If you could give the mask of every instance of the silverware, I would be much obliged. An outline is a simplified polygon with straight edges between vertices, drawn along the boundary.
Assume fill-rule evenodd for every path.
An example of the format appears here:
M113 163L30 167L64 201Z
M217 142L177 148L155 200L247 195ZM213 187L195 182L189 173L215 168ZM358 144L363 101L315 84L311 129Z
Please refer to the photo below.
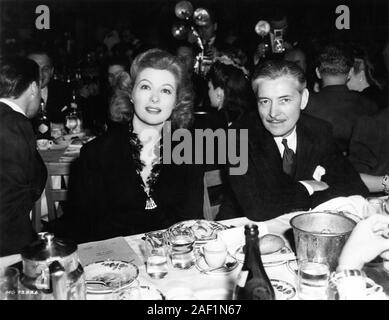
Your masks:
M108 288L110 287L106 282L97 280L87 280L85 281L86 285L98 285L103 286Z
M226 264L220 267L207 269L203 269L199 272L204 273L220 270L218 269L226 269L224 268L228 269L235 265L235 263L238 263L236 262L227 262Z

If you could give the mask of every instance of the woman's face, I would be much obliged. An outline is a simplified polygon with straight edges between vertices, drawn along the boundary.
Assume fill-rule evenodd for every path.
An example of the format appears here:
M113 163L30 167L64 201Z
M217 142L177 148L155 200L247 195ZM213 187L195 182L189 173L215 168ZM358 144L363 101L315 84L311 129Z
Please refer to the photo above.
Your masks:
M137 75L132 93L132 98L134 106L134 116L144 123L151 126L163 124L170 117L176 103L177 93L177 82L173 73L167 70L162 70L150 68L146 68Z

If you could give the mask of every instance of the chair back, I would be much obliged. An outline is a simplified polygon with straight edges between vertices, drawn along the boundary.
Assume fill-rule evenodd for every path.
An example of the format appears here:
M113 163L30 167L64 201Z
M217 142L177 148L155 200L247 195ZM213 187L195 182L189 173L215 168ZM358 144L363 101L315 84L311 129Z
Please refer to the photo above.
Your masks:
M204 203L203 207L204 217L207 220L215 220L215 218L219 210L220 206L220 204L219 204L212 206L211 205L208 188L216 186L221 185L223 184L221 172L220 170L213 170L211 171L206 171L204 174Z
M58 218L62 215L62 211L61 202L67 201L67 188L70 169L70 162L56 162L54 163L45 163L48 171L48 175L44 191L40 199L36 201L35 205L32 211L32 222L36 232L40 232L42 229L42 201L46 198L47 212L47 218L49 222Z

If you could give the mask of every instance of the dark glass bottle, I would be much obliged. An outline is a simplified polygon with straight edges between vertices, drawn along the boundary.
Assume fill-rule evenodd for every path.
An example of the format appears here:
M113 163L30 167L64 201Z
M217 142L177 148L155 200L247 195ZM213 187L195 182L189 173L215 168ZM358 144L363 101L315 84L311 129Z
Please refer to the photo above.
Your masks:
M265 271L261 258L259 246L259 237L258 226L254 224L245 225L245 235L246 239L245 248L245 260L241 271L238 276L233 296L233 300L275 300L275 294L271 283Z
M50 126L50 122L47 116L45 108L45 103L42 101L40 105L39 113L38 113L36 136L37 140L42 139L50 139L51 137Z

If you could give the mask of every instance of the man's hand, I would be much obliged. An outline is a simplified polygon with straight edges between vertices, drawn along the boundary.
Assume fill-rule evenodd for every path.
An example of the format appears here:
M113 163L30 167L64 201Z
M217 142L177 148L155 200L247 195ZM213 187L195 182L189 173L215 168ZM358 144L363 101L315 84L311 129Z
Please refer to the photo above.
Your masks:
M313 190L313 192L326 190L327 189L329 188L328 184L322 181L310 180L304 180L301 182L303 182L309 185Z

